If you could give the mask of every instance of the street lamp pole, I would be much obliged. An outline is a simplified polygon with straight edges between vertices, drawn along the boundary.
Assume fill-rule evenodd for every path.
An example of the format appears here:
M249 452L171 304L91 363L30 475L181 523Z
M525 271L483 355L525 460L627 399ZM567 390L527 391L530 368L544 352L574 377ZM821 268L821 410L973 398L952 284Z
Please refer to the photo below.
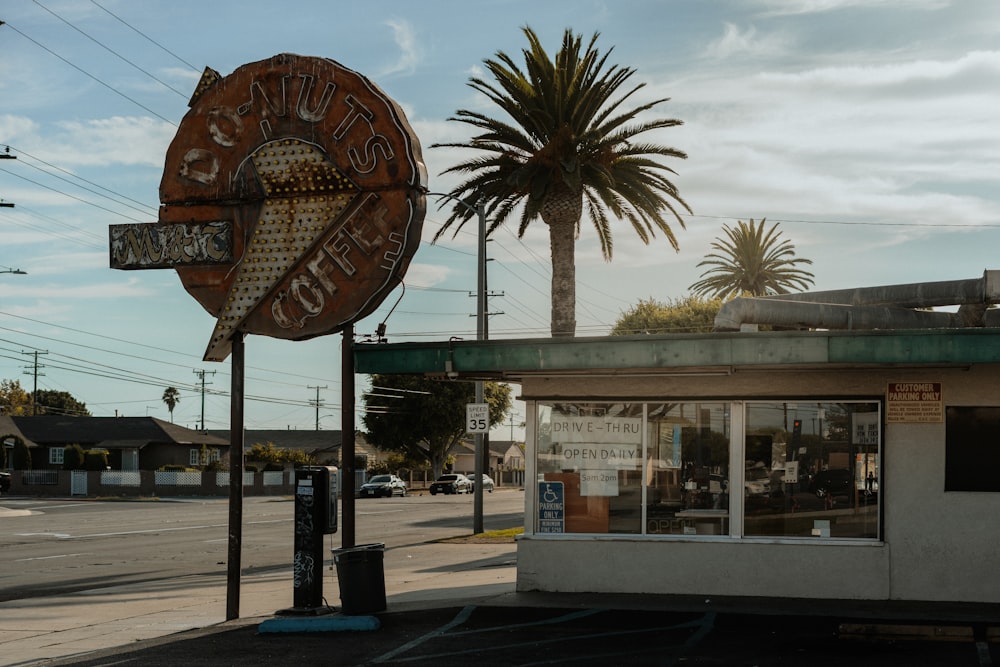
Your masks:
M485 204L481 199L475 207L458 198L448 194L427 192L428 195L450 199L477 215L478 227L477 288L477 341L486 341L486 317L487 311L486 296L486 223ZM483 533L483 479L486 455L484 434L478 431L474 436L475 447L474 484L474 533ZM484 403L484 382L478 379L475 383L475 403L480 404Z

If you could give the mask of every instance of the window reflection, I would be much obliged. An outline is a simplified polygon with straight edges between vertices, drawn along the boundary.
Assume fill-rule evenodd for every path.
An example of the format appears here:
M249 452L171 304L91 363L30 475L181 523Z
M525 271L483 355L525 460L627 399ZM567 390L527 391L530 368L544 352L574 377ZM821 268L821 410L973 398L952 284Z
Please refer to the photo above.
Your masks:
M880 421L879 405L874 402L769 402L747 404L744 471L744 534L750 536L878 538L878 512Z

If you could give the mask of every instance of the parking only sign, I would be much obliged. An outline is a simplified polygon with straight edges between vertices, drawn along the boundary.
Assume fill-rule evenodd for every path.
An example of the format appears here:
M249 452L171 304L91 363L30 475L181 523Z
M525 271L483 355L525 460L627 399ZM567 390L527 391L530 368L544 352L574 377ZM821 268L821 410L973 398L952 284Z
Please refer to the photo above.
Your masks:
M489 416L489 405L485 403L471 403L466 406L467 417L466 421L467 425L467 433L471 434L482 433L488 433L490 429Z
M538 533L565 533L565 495L563 482L540 481L538 495Z

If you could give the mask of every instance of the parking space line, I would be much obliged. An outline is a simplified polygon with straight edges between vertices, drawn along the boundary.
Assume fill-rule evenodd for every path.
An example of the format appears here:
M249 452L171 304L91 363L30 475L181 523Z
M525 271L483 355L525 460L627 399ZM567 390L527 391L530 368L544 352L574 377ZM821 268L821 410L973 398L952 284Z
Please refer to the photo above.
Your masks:
M372 663L428 661L489 651L494 647L480 646L475 648L409 656L403 654L429 641L445 638L449 640L479 634L571 622L609 610L596 608L576 611L536 621L500 625L467 630L451 631L470 619L477 607L469 606L463 608L455 618L438 628L374 659ZM694 619L673 625L592 633L581 635L512 643L508 641L497 647L508 650L523 646L534 646L586 639L614 638L640 634L691 629L695 630L687 640L674 648L688 650L698 645L713 629L716 615L713 611ZM529 664L534 665L551 665L566 662L568 658L557 658ZM618 651L602 657L621 657L622 653ZM603 656L591 655L596 658Z

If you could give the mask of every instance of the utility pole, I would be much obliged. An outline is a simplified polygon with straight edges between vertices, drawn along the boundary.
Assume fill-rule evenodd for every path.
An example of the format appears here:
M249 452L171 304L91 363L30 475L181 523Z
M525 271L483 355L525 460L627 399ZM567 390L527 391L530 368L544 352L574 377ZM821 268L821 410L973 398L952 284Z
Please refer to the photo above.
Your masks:
M315 430L318 431L320 430L319 425L319 412L322 401L320 400L319 393L320 389L325 389L329 387L325 386L307 386L307 388L312 389L316 389L316 397L315 401L309 401L315 405Z
M24 374L33 375L32 410L32 416L38 416L38 402L37 398L38 384L38 379L39 375L44 376L44 373L40 373L39 369L45 367L39 365L38 358L40 354L48 354L48 351L36 351L30 352L22 352L22 354L34 355L33 369L24 371Z
M10 148L11 147L7 146L5 152L0 154L0 159L17 159L15 155L10 155ZM0 207L14 208L15 204L11 202L6 202L0 199ZM2 25L4 21L0 21L0 25Z
M514 418L516 413L512 410L509 416L510 436L511 442L514 442L513 434L514 427L516 422ZM518 425L524 426L523 421Z
M475 207L452 195L441 193L426 192L426 194L450 199L476 215L478 226L477 279L477 303L475 316L477 320L477 341L484 341L488 339L487 316L487 281L486 258L487 229L486 218L486 203L481 198ZM489 458L489 444L488 433L475 432L474 436L475 446L475 477L473 507L473 533L483 533L483 490L482 477ZM478 379L475 383L475 403L480 404L484 403L484 381Z
M200 429L203 433L205 430L205 407L206 381L205 376L209 373L215 375L216 371L207 371L203 369L194 369L193 373L199 377L201 385L201 424Z

